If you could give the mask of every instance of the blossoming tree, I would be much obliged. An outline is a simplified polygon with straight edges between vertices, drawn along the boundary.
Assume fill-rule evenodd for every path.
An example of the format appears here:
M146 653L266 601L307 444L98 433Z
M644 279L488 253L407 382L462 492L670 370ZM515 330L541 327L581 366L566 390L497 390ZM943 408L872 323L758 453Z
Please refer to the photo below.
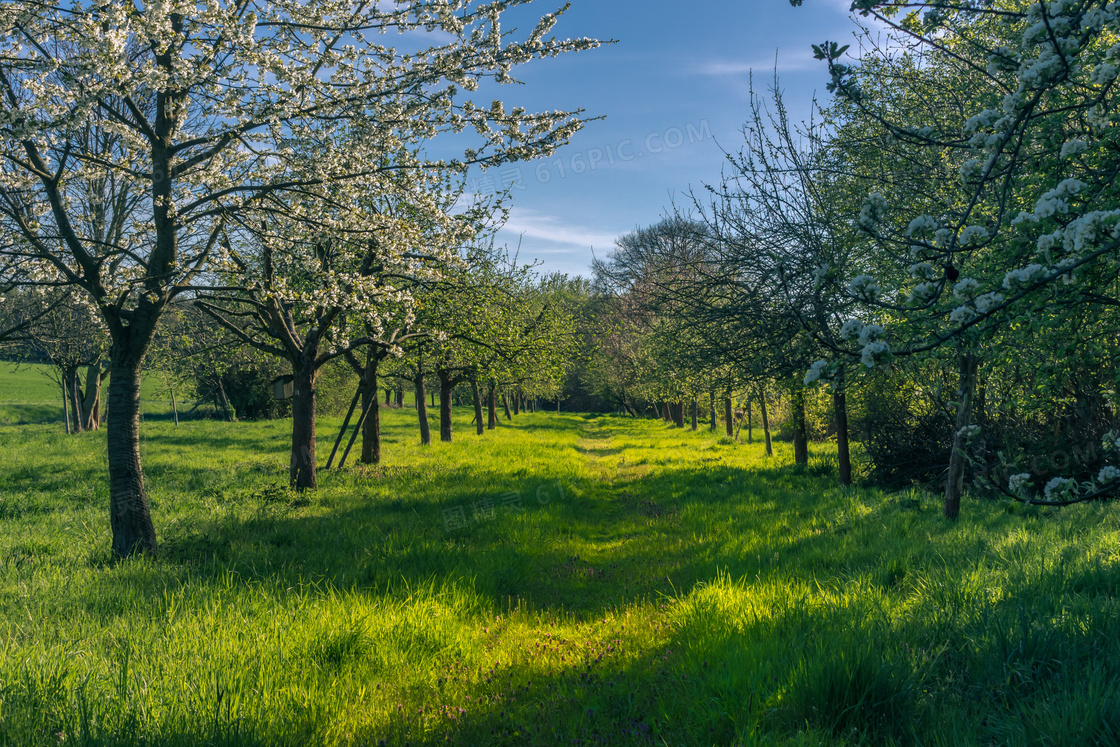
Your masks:
M378 171L454 168L453 162L396 163L397 143L470 130L477 138L459 162L530 157L560 146L581 124L579 113L507 111L500 102L478 106L468 96L485 78L508 83L513 68L527 61L596 46L595 40L551 38L557 14L549 14L515 40L501 25L502 13L529 0L378 3L358 0L168 2L145 4L78 0L64 5L9 3L0 8L0 254L33 262L29 281L81 287L97 307L111 337L107 438L114 553L124 556L158 549L139 454L139 388L143 362L162 314L177 297L207 285L227 235L274 200L294 205L298 194L310 216L322 216L323 184L346 182ZM104 219L117 228L107 242L80 218L91 186L107 182L136 200L110 203ZM347 128L351 123L365 129L364 138L319 138L322 149L315 160L293 158L295 143L308 132ZM387 32L402 40L399 48L387 44Z
M856 222L894 261L880 266L881 275L867 273L841 278L850 296L903 322L867 335L867 320L853 319L846 334L866 367L899 355L922 355L952 343L961 349L957 420L945 499L945 516L958 515L968 442L979 434L970 417L976 393L977 346L984 340L1013 344L1041 321L1104 313L1118 304L1117 281L1120 277L1120 221L1114 175L1120 164L1115 148L1120 9L1105 0L947 4L931 2L856 0L851 10L876 19L909 46L910 76L895 80L904 93L947 91L946 80L961 83L966 95L952 98L966 109L958 116L926 117L921 108L892 106L868 86L864 69L843 62L844 49L831 42L816 47L817 57L827 61L832 79L830 86L862 119L911 152L925 151L953 169L951 198L892 202L881 189L868 193Z

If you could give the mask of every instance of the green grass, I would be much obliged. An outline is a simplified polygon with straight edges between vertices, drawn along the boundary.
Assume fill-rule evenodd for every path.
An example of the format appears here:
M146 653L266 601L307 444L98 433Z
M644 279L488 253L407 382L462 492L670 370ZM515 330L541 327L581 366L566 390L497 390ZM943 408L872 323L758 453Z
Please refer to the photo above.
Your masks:
M385 467L321 473L321 490L305 498L286 489L288 423L145 422L142 447L161 548L159 559L111 562L102 432L66 437L53 424L0 427L0 744L242 745L877 744L1114 744L1120 732L1120 514L1103 505L1053 512L1009 510L1001 504L968 502L957 525L944 522L935 496L837 488L824 446L805 470L795 469L785 443L767 460L760 446L728 445L712 434L674 431L659 422L548 413L525 415L478 439L460 407L455 443L418 447L412 410L385 412ZM318 453L324 462L337 421L323 420ZM449 530L444 519L462 507L468 526Z
M53 368L46 364L18 364L0 360L0 426L55 423L64 428L64 415L62 407L60 387L51 377ZM141 389L141 417L160 418L171 418L170 390L159 375L149 375L143 379ZM181 414L193 404L193 400L182 401L183 392L178 391L177 396L181 399L178 403ZM107 394L108 382L107 378L103 385L103 397Z

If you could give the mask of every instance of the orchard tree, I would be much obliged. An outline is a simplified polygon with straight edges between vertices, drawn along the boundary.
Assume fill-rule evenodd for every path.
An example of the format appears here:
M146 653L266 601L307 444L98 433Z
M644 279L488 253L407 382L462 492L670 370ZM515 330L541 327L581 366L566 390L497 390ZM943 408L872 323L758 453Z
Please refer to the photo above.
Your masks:
M872 190L854 219L895 261L879 275L865 274L844 278L851 296L891 313L905 322L889 337L861 335L859 353L881 361L892 355L923 355L950 343L960 350L958 406L944 508L947 518L958 516L968 444L980 431L971 419L977 391L978 346L991 339L1013 341L1012 330L1030 331L1039 323L1098 313L1118 304L1120 221L1114 175L1120 167L1115 141L1120 14L1105 0L1061 0L1054 2L971 3L948 7L940 3L857 0L851 9L875 18L922 52L922 64L912 66L908 92L927 94L949 78L967 81L964 103L970 109L959 116L921 119L921 110L885 105L860 68L841 61L844 49L831 42L816 47L817 56L827 62L832 79L830 86L862 119L896 140L953 164L964 194L930 211ZM1101 474L1087 488L1063 484L1064 496L1051 484L1044 500L1062 502L1120 485ZM850 331L872 326L854 319ZM1020 479L1013 492L1026 489Z
M558 17L550 13L517 40L500 25L502 13L529 0L380 3L319 0L296 4L260 0L134 5L78 1L64 6L15 3L0 7L0 254L35 264L29 282L73 285L87 293L111 336L107 444L114 553L124 556L157 550L139 454L139 388L144 359L163 313L174 299L206 283L216 254L230 230L248 226L268 202L321 201L325 183L344 183L378 171L456 168L471 161L523 158L551 152L581 126L579 113L507 111L500 101L480 107L464 96L486 78L511 83L513 67L531 60L595 46L593 39L559 40L548 36ZM469 130L479 137L459 162L396 163L397 143ZM318 160L293 167L292 139L309 130L348 129L355 122L370 133L362 140L322 137ZM387 47L385 32L431 42L427 49ZM100 231L85 218L97 213L113 231ZM90 210L90 193L104 207ZM311 216L325 212L310 204Z

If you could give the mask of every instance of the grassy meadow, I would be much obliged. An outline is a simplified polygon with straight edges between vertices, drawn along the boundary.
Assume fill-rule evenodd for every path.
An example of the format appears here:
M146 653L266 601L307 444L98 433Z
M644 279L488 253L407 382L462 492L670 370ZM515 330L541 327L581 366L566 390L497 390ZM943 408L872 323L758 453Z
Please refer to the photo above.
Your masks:
M796 470L787 444L768 460L760 447L670 428L661 422L550 413L523 415L480 438L474 435L469 408L456 409L456 442L420 448L411 409L385 412L385 466L321 473L319 492L299 496L286 489L288 422L145 421L141 445L161 549L159 559L112 562L102 432L66 437L57 423L0 426L0 745L397 745L1114 744L1120 737L1120 515L1109 506L1082 506L1051 513L969 500L955 526L941 519L937 495L838 488L827 445L816 446L807 470ZM325 462L338 422L325 418L320 426L319 463Z

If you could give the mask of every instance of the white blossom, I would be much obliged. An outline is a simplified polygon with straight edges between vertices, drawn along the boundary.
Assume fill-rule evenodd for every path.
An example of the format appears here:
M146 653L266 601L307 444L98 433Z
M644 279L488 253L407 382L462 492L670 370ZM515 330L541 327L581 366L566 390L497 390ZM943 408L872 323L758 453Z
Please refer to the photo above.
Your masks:
M975 318L976 314L973 308L967 305L962 305L953 310L950 314L949 319L955 324L963 324L968 322Z
M1076 491L1076 482L1070 479L1059 477L1055 477L1048 482L1044 489L1044 494L1048 500L1053 500L1064 499L1068 497Z
M1064 143L1060 151L1060 159L1065 159L1083 153L1088 150L1088 145L1084 140L1078 139L1074 139Z
M1004 289L1012 289L1017 284L1027 284L1032 282L1040 276L1045 273L1045 268L1039 264L1031 264L1026 267L1010 271L1006 273L1003 283Z
M929 262L919 262L910 266L909 271L910 276L916 279L928 280L932 280L938 275L935 269Z
M1107 484L1120 479L1120 469L1111 465L1107 465L1098 472L1097 479L1098 483Z
M996 292L990 292L976 297L973 302L978 312L983 314L1003 303L1004 299L1002 295Z
M857 319L852 319L845 321L840 330L840 337L844 340L851 340L860 335L863 325L861 321Z
M980 287L979 282L973 278L962 278L954 285L953 296L960 300L966 300L975 296Z
M878 284L872 276L868 275L859 275L852 280L848 286L848 290L854 296L861 299L874 301L880 296L881 290Z
M1031 477L1030 473L1021 473L1010 476L1008 487L1012 493L1018 493L1029 485Z
M889 360L890 356L890 349L888 343L881 341L874 341L866 344L861 351L861 361L862 365L869 369L873 368L876 364Z
M876 226L883 218L888 208L888 204L885 198L880 194L876 192L868 195L863 204L858 221L858 226L865 231L869 232L873 232Z
M906 236L920 235L924 235L934 231L939 227L937 221L932 217L928 215L921 215L910 222L906 231Z
M982 241L988 238L989 234L988 230L981 226L972 225L965 228L961 231L959 238L959 243L964 246L968 246Z
M820 380L827 366L827 362L823 360L817 360L810 367L804 378L804 384L807 386L812 384Z
M860 345L864 346L873 341L880 339L885 330L881 325L875 324L864 325L860 331L858 339Z
M911 291L909 299L912 303L921 304L927 303L938 295L940 287L938 283L932 282L927 282L916 285Z

